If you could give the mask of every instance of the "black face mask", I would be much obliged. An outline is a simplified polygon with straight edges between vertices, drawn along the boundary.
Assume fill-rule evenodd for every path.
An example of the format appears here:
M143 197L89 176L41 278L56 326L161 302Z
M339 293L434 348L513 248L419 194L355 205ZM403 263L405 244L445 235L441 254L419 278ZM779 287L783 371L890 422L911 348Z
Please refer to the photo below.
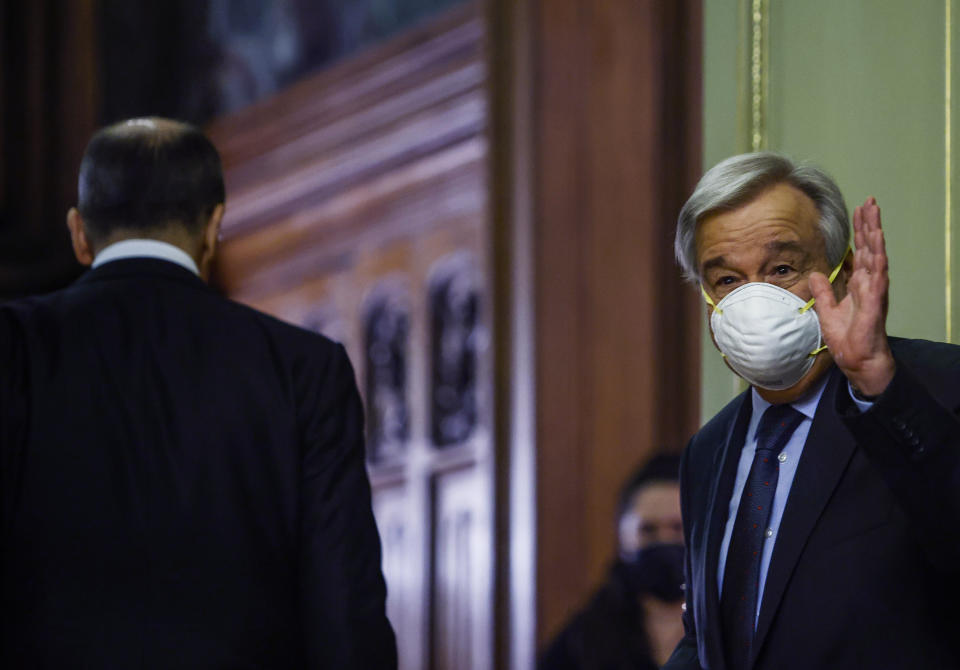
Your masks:
M680 544L655 544L637 551L633 557L624 561L627 571L629 587L639 595L648 594L667 602L672 602L682 599L684 578L683 569L684 546Z

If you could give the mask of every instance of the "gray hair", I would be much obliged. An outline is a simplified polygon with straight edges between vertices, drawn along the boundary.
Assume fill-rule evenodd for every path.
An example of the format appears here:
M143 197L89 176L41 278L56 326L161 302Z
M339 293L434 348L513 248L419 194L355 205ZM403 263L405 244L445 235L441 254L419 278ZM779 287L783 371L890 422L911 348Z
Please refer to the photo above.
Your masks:
M696 260L695 235L697 226L705 216L720 211L732 210L748 202L766 188L779 183L786 183L805 193L814 203L820 215L819 226L825 242L827 259L832 267L841 262L850 240L850 224L844 199L837 185L829 175L813 165L796 163L782 155L771 152L757 152L733 156L719 163L705 173L680 211L675 240L675 254L687 280L697 284L701 281Z

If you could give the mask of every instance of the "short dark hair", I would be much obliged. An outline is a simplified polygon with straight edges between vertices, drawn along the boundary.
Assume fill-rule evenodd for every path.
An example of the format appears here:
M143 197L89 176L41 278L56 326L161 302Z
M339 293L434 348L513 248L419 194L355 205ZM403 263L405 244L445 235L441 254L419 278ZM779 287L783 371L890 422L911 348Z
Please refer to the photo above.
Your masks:
M636 493L647 485L656 482L679 483L680 456L675 454L661 453L653 457L647 462L634 471L621 488L617 509L617 519L619 519L627 512Z
M78 185L78 209L92 238L101 240L118 230L149 232L179 224L190 232L199 232L217 205L225 201L225 191L219 155L211 142L198 128L186 123L158 118L143 118L123 121L99 130L88 143L80 167Z

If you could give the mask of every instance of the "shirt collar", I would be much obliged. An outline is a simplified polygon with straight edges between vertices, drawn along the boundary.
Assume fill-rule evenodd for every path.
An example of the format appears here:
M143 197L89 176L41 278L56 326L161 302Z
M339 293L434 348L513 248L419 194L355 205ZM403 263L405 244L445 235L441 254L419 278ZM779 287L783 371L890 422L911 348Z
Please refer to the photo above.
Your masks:
M813 418L829 377L829 373L824 373L821 379L805 394L802 397L791 403L791 406L809 419ZM754 417L761 417L763 412L772 405L760 396L754 386L751 394L753 414Z
M194 259L177 246L159 240L147 239L127 239L109 245L100 251L95 258L91 267L96 268L111 261L129 258L154 258L168 261L176 264L199 276L199 271Z

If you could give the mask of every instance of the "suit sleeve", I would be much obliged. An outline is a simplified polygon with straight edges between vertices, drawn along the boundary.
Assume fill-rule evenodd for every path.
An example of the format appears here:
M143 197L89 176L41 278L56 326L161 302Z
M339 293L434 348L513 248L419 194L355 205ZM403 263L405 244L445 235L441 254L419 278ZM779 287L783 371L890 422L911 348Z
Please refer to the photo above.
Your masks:
M960 432L960 426L955 407L942 406L904 361L897 360L897 371L889 386L868 411L861 413L847 393L845 383L836 397L837 408L847 427L883 476L903 510L910 518L933 565L946 573L960 574Z
M26 339L12 309L0 307L0 502L0 521L7 526L10 510L5 503L11 491L17 490L18 486L14 478L20 470L21 447L27 428L29 386L26 371ZM0 611L0 628L4 625L9 614ZM7 547L0 542L0 562L4 557Z
M20 446L25 438L27 429L29 386L27 367L27 339L22 326L11 308L0 308L0 481L9 492L17 486L11 479L20 471L19 461L22 457ZM6 520L6 510L0 510L0 519Z
M23 345L24 337L11 310L3 307L0 311L0 416L4 417L0 425L0 439L5 446L22 434L25 410L23 406L27 392L24 371L26 352Z
M370 487L365 467L362 406L350 364L343 346L338 346L321 380L305 380L308 420L302 455L300 554L299 573L304 642L308 667L344 670L394 670L397 666L395 638L385 613L386 588L381 569L380 542L372 511Z
M684 572L685 577L683 614L684 634L674 651L664 666L662 670L701 670L701 665L698 654L697 635L693 613L693 601L692 588L693 582L690 555L690 530L692 523L689 495L690 480L688 463L690 448L689 443L682 457L680 473L681 497L681 510L683 523L685 547Z

